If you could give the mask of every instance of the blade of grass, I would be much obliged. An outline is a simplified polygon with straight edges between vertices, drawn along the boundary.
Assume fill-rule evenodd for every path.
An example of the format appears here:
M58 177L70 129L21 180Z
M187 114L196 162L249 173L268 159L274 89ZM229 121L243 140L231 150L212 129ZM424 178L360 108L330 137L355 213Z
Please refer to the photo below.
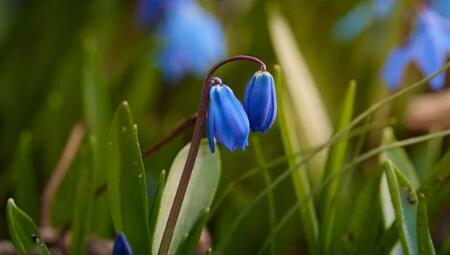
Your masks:
M289 97L290 101L289 109L290 113L289 119L294 123L293 128L297 133L297 143L303 147L312 147L322 144L328 140L331 134L331 126L328 115L316 85L294 37L290 27L275 5L273 4L267 6L267 16L269 32L275 54L282 67L285 80L283 85L285 102ZM320 181L325 162L326 154L325 148L312 157L308 164L309 173L313 185ZM308 242L311 247L311 235L306 228ZM318 231L315 231L314 241L316 239Z
M78 175L77 185L73 209L72 224L72 230L69 254L73 255L80 254L84 254L87 252L86 248L87 234L89 231L91 220L91 215L94 199L94 171L92 163L92 156L93 152L92 150L95 142L91 137L90 144L81 149L80 154L81 159L77 170L80 172Z
M424 194L420 193L418 196L419 202L418 211L417 226L418 248L420 255L434 255L436 254L430 232L429 228L428 217L428 211L426 203L426 199Z
M319 239L322 244L317 247L325 254L329 254L334 231L334 222L336 214L337 203L340 192L340 188L342 180L338 177L332 182L321 192L320 211L322 213L321 217L320 234ZM344 163L348 144L348 139L344 139L330 146L330 147L325 169L323 178L325 179L329 176L334 174L339 171ZM336 130L342 130L349 124L352 118L356 87L356 84L353 80L350 84L343 102L343 106L341 110L341 113L336 126Z
M341 170L333 175L329 176L326 180L324 180L320 186L314 189L311 193L307 194L307 197L302 201L297 201L295 205L289 209L287 213L281 217L280 221L275 228L275 232L271 232L269 236L265 241L261 247L259 253L262 253L265 248L266 248L270 242L270 238L272 238L280 231L283 226L289 219L297 209L301 208L302 205L307 201L311 199L332 181L339 176L355 169L355 166L387 150L411 145L439 137L442 137L450 135L450 130L443 131L434 133L408 139L390 144L386 145L382 145L367 152L357 157L351 162L344 165ZM288 173L293 169L288 169L275 179L273 183L274 188L278 186L281 181L289 176ZM258 195L251 203L255 203L264 197L266 191L262 190ZM242 214L244 215L249 212L247 211L241 213L238 217L243 217ZM249 210L248 207L243 210Z
M279 109L278 122L283 143L286 154L292 154L296 151L301 151L300 139L297 135L295 124L292 117L292 113L290 110L292 106L289 100L287 91L285 85L282 72L279 66L275 66L275 73L276 87L278 98L278 105ZM300 213L301 220L308 244L308 249L313 250L315 249L316 240L318 235L318 221L314 205L314 201L310 201L307 206L303 207ZM309 193L311 189L310 186L311 186L306 168L306 166L301 166L292 172L292 179L296 196L298 200L304 199L305 195ZM295 159L292 159L287 161L290 167L294 167L295 163Z
M386 173L388 185L392 203L395 211L395 216L396 224L402 246L403 253L407 255L414 255L418 254L417 246L418 242L417 235L417 219L418 199L413 186L408 179L397 167L391 160L387 159L382 162L382 168Z
M261 145L261 143L258 136L254 136L252 140L253 144L252 148L254 152L257 164L260 169L262 169L262 173L265 184L269 187L271 186L272 179L268 170L267 165ZM269 215L270 228L272 231L276 223L276 208L275 201L272 189L270 187L267 197L268 201ZM276 254L276 240L271 241L270 254Z
M36 170L33 165L32 144L32 136L30 132L26 131L21 134L20 137L18 147L15 156L14 163L12 167L12 171L14 180L14 198L17 203L22 205L24 211L27 211L29 216L34 220L38 220L39 206L39 194L37 185L38 179L37 180Z
M292 169L297 169L297 167L304 165L307 161L319 152L340 139L342 139L345 134L374 112L383 107L385 104L422 86L442 72L446 70L450 67L450 63L447 64L430 75L407 87L392 94L373 104L365 111L360 114L355 118L352 121L345 129L340 131L334 135L325 143L315 148L306 154L304 158L297 163L295 167L290 169L279 176L273 181L272 185L276 186L291 174ZM256 205L259 200L263 198L267 191L263 190L246 206L236 218L229 231L224 238L219 241L216 252L220 254L226 246L242 220L247 213Z

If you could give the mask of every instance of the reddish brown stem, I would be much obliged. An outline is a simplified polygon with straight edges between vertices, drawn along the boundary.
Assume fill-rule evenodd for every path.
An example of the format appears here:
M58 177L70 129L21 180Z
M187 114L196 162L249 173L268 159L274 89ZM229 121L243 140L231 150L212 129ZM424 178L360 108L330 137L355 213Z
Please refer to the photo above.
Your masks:
M180 134L187 128L192 126L196 123L197 114L195 113L182 120L174 129L167 134L159 141L146 150L143 154L143 159L147 158L162 147Z

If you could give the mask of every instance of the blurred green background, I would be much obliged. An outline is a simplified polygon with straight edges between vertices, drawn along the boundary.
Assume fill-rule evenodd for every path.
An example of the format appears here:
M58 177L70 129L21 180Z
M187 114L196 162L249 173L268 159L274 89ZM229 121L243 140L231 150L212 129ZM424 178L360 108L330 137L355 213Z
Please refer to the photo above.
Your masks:
M142 29L136 21L136 2L113 0L51 0L29 1L0 0L0 239L8 239L5 212L7 197L14 197L17 204L39 222L41 193L63 150L71 130L76 123L82 122L99 143L105 140L114 110L124 99L129 102L134 119L139 128L139 140L142 149L148 148L182 119L196 111L202 82L200 77L189 75L169 86L163 77L156 61L156 53L160 43L153 32ZM346 89L351 79L358 81L355 114L388 93L380 79L380 70L389 51L402 39L402 16L393 15L381 24L375 24L351 42L339 43L332 38L331 28L358 0L337 1L325 0L231 0L226 1L201 1L201 5L219 20L224 29L228 56L240 54L253 55L263 60L271 71L277 62L268 28L268 13L276 9L286 18L321 95L331 124L337 120ZM264 176L258 175L235 186L208 225L214 240L221 238L240 211L265 185ZM258 249L269 233L269 211L265 202L260 202L245 219L234 236L226 254L251 254ZM258 165L253 144L247 150L231 153L222 149L222 176L218 192L218 197L227 185L247 170ZM76 186L77 172L70 170L52 204L52 225L61 228L70 226L71 204ZM144 161L151 182L161 170L168 169L177 152L190 141L192 128ZM277 254L305 254L305 242L299 217L292 217L277 237ZM232 87L241 99L246 83L256 69L253 65L237 63L226 67L219 73L224 82ZM95 223L91 228L91 232L106 238L114 238L104 192L97 197L94 210ZM284 155L279 128L275 127L266 134L258 136L265 159L269 161ZM278 215L283 215L296 200L291 180L287 179L275 192L276 210ZM402 101L394 109L399 137L406 137L412 134L401 125ZM406 81L415 81L421 77L415 68L409 68ZM275 177L288 167L285 163L270 170ZM437 229L448 234L449 222L445 227ZM70 169L78 167L76 159ZM348 240L343 236L343 247ZM372 146L369 140L364 146Z

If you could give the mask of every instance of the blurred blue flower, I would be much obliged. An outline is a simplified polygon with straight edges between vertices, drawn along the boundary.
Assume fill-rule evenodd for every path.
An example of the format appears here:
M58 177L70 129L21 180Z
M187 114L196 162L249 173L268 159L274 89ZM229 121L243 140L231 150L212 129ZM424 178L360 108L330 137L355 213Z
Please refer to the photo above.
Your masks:
M450 18L450 1L448 0L432 0L431 3L431 8L432 8L441 15L447 18Z
M241 103L235 96L232 90L227 85L223 84L213 86L210 91L210 103L209 105L207 125L208 140L211 151L214 153L215 148L214 139L215 138L229 150L234 152L238 147L243 151L248 144L248 138L250 130L248 117Z
M253 132L266 132L273 124L276 118L277 112L276 96L274 79L270 73L266 71L257 71L253 76L247 85L244 98L244 107L250 123L250 127Z
M159 64L166 80L171 81L175 81L179 79L184 75L188 73L193 73L197 75L203 75L211 65L221 59L225 54L225 48L223 31L216 19L207 13L194 1L180 1L171 7L165 21L161 25L160 34L164 43L158 55Z
M352 9L334 26L333 31L333 37L341 41L345 41L350 40L354 38L367 28L371 24L388 16L391 12L395 4L395 0L368 0L360 3Z
M403 75L403 71L410 62L414 62L424 75L428 76L445 64L447 55L450 51L450 21L444 18L430 9L422 9L418 15L414 31L404 46L393 51L390 55L385 65L383 73L384 79L391 90L397 88L401 81ZM436 90L440 89L444 86L445 74L441 73L430 81L431 89Z
M114 243L112 255L133 255L132 250L124 234L120 233L116 238Z

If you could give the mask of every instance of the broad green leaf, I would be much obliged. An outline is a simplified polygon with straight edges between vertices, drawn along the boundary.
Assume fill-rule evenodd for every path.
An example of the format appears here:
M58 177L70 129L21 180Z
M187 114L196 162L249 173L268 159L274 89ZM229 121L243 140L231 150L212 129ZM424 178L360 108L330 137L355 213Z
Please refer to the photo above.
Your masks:
M345 159L349 139L343 139L330 147L324 173L322 182L326 185L321 194L321 219L320 236L321 244L319 245L320 249L324 251L324 254L328 254L331 248L331 244L333 236L334 222L336 214L337 202L339 198L340 190L342 179L340 176L334 178L342 169ZM345 129L349 124L352 119L356 87L356 82L351 82L343 102L341 112L336 127L338 131ZM327 184L329 178L334 180Z
M210 211L208 207L203 213L201 216L194 225L190 233L185 236L179 246L176 253L178 255L195 255L198 247L201 234L209 218L209 215Z
M198 154L180 212L168 254L175 254L184 237L191 232L195 224L207 208L209 208L214 198L217 187L219 183L221 168L220 154L217 149L215 153L211 153L207 142L204 138L201 143ZM154 233L152 250L153 254L157 254L166 224L186 160L190 145L189 143L179 152L172 164L165 186L160 204L156 228Z
M300 209L301 220L310 251L314 249L318 232L318 222L313 200L307 198L311 192L311 186L305 166L299 166L291 175L297 199L303 205ZM278 122L285 151L287 155L292 155L300 151L302 147L299 142L300 140L296 131L292 117L291 105L285 85L280 67L276 65L275 70L276 91L278 96L278 105L279 109L278 118ZM290 168L295 166L297 162L296 158L291 158L287 161Z
M72 224L72 230L69 254L77 255L78 254L86 254L86 246L87 236L91 221L91 215L94 199L94 171L92 163L92 148L95 142L92 138L91 143L83 147L80 153L80 162L79 167L74 171L79 171L76 191L73 209Z
M397 168L391 160L387 159L382 164L382 168L386 174L391 200L393 206L395 211L395 220L401 243L404 254L409 255L418 255L417 242L417 221L418 199L416 194L414 188L405 175L399 170Z
M434 248L429 228L428 217L428 208L427 210L425 195L419 194L418 198L419 200L417 230L418 243L419 255L432 255L436 254Z
M13 242L19 254L28 254L32 252L36 252L41 255L50 255L50 253L43 241L38 229L36 225L33 221L27 214L17 207L12 198L10 198L7 203L7 219L10 235Z
M123 102L118 108L114 116L109 133L108 144L108 192L112 217L116 233L124 232L133 250L137 254L150 254L151 246L149 228L149 214L147 198L146 176L141 156L141 152L137 137L137 128L133 123L130 113L130 110L127 102Z
M284 17L273 6L269 6L268 10L268 23L269 31L275 53L278 60L282 68L286 83L286 95L290 97L292 118L295 125L299 140L297 141L305 148L311 148L327 142L331 135L332 129L326 110L313 78L299 48L290 27ZM325 149L324 151L308 161L308 168L312 177L313 183L319 183L325 163L326 155Z
M39 203L40 199L37 185L38 181L35 167L34 169L32 158L33 158L32 151L32 136L30 132L26 131L21 134L18 147L16 151L14 162L12 170L14 181L14 198L16 202L22 206L23 210L29 214L32 219L37 220L39 213Z

